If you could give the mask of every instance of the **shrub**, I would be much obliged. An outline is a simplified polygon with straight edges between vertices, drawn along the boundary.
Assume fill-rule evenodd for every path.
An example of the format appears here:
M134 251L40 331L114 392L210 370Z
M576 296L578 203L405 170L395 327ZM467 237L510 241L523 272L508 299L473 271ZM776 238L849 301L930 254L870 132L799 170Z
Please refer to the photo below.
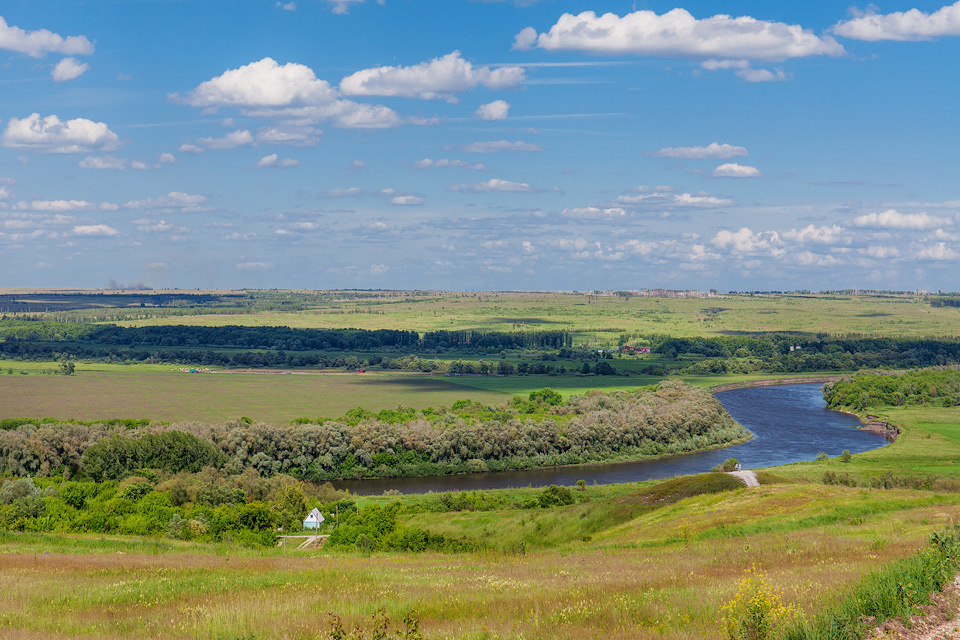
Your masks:
M829 459L829 455L825 452L822 451L818 453L816 457L816 461L824 461Z
M843 450L839 458L841 463L847 463L851 462L852 458L852 454L847 450Z
M765 574L754 566L746 572L746 576L740 580L736 596L721 607L721 619L729 640L763 640L777 636L778 632L789 622L798 616L798 612L794 607L783 604L781 595L773 588Z
M541 507L546 508L557 506L569 505L574 503L574 499L572 493L568 488L555 485L551 485L540 493L538 500Z
M730 472L735 470L737 464L739 464L738 460L733 458L727 458L724 462L717 466L713 467L712 471L717 472Z

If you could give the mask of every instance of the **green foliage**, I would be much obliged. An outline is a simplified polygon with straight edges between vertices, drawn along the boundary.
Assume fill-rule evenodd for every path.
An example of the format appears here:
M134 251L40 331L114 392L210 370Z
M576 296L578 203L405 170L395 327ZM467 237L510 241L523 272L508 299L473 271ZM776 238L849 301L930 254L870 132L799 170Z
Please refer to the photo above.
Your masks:
M844 449L839 457L839 461L842 463L850 463L852 460L852 455L849 450Z
M859 373L853 376L847 376L831 384L825 385L824 396L829 407L859 410L874 406L910 406L914 405L951 407L960 405L960 370L921 370L898 373Z
M561 405L563 402L563 398L560 393L550 388L544 388L536 391L532 391L529 395L529 400L535 402L539 401L546 405L555 406Z
M712 471L717 472L730 472L735 470L738 463L740 462L736 459L732 458L728 458L720 464L713 467Z
M555 485L550 485L541 492L538 498L539 505L543 508L548 508L558 506L563 506L573 504L575 500L572 493L568 488Z
M92 445L84 451L81 461L83 469L95 480L118 479L140 468L153 468L175 473L183 471L197 472L205 466L222 467L227 459L223 452L213 442L184 431L165 431L160 433L149 433L137 438L116 435Z

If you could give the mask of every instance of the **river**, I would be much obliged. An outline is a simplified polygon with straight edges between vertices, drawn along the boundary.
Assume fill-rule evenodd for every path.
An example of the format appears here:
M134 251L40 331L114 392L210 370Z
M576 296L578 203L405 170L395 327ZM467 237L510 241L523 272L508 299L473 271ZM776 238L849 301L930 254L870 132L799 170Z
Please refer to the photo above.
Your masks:
M583 478L589 485L631 482L705 472L729 457L737 458L744 468L758 468L814 459L820 450L837 457L844 449L857 453L885 446L886 441L882 436L856 429L861 424L856 417L827 409L817 383L739 389L717 393L716 397L737 421L752 432L755 438L748 442L723 449L660 458L652 460L542 468L527 470L438 476L389 478L333 482L335 486L363 495L375 495L391 489L406 493L417 493L545 486L552 484L571 486Z

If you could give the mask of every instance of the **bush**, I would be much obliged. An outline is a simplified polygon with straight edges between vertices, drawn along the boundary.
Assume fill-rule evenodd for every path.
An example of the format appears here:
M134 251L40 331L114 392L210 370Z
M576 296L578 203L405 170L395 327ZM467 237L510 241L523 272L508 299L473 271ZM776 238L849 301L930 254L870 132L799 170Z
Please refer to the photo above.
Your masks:
M763 640L777 636L781 629L799 614L794 607L783 604L781 595L774 589L763 572L753 566L740 582L736 596L721 608L722 620L728 640Z
M843 450L839 458L840 462L847 463L851 462L852 458L852 454L847 450Z
M543 508L548 508L556 506L563 506L573 504L574 502L573 494L568 488L555 485L551 485L540 493L538 499L539 505Z
M825 452L821 451L817 455L815 459L819 462L820 461L824 461L829 459L829 455Z
M713 467L712 471L717 472L731 472L735 470L738 463L740 462L736 459L732 458L727 458L724 462L717 466Z

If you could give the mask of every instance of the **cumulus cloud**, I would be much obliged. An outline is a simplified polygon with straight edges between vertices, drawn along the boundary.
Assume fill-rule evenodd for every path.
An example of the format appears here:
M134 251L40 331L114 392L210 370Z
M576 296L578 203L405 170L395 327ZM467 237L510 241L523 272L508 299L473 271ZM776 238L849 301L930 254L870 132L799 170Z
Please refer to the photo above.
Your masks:
M6 186L0 185L0 200L5 200L9 199L13 195L10 189Z
M671 207L707 208L727 206L734 204L732 200L706 195L696 195L688 193L673 193L655 191L651 193L643 193L636 195L621 195L616 198L617 204L630 205L639 205L656 208Z
M497 100L480 106L475 113L480 119L487 121L497 121L506 119L510 108L510 104L503 100Z
M63 82L75 79L90 69L88 63L81 63L71 57L62 59L52 70L52 79L56 82Z
M755 167L747 165L742 165L735 163L727 163L717 166L713 173L713 177L752 178L761 177L761 172Z
M196 141L196 145L202 149L228 150L244 146L249 146L253 144L254 140L253 136L249 130L237 130L220 137L209 137L201 138Z
M951 5L945 6L932 13L926 13L915 8L906 11L881 14L872 9L856 13L854 18L848 21L842 21L833 27L833 32L841 36L853 39L872 41L890 40L899 41L922 41L944 36L960 36L960 1Z
M754 60L779 60L817 55L841 55L844 48L830 36L819 37L809 30L796 25L760 20L747 16L716 15L710 18L696 19L685 9L677 8L661 15L648 11L637 11L621 17L609 12L599 17L594 11L586 11L576 15L565 13L548 32L538 34L531 26L517 34L514 46L520 50L536 47L550 51L577 51L594 54L609 55L627 54L664 57L741 59Z
M123 205L124 208L139 209L178 208L185 210L197 210L208 202L208 197L200 195L192 195L180 192L170 192L168 195L151 198L130 201Z
M486 167L481 163L469 163L463 160L443 159L433 160L429 158L425 158L416 162L412 165L412 169L419 170L439 168L458 167L467 170L476 170L485 171Z
M278 1L276 3L276 7L281 9L285 11L296 11L297 7L296 3L291 1L285 3Z
M478 153L485 154L509 151L542 151L542 147L535 144L522 141L513 141L502 140L498 141L488 141L471 143L460 148L462 152L469 153Z
M776 256L783 253L781 238L777 231L770 231L754 233L746 226L736 231L722 230L717 233L711 241L714 246L720 249L729 249L735 252L748 254L765 253Z
M784 72L781 68L776 68L772 70L754 68L748 60L723 60L709 59L701 63L701 68L709 71L726 70L734 70L736 75L748 82L762 82L785 81L791 79L792 75Z
M678 147L670 148L672 147L663 148L651 155L658 157L681 159L726 159L736 157L748 156L748 152L746 148L741 146L736 146L725 143L713 142L705 146Z
M783 232L783 238L800 244L822 244L826 245L845 244L849 244L851 240L847 234L847 230L838 225L826 226L816 226L811 224L801 229L793 229Z
M926 213L901 213L894 209L890 209L879 213L875 212L858 216L854 220L854 225L860 227L886 229L917 230L927 230L951 224L949 219L932 216Z
M105 224L97 224L95 225L82 225L74 226L72 230L72 235L83 236L99 236L110 237L118 235L119 231Z
M120 145L119 137L104 123L95 122L83 118L61 121L55 114L41 118L40 114L34 113L22 120L11 116L0 141L4 147L30 150L48 153L72 153L116 150Z
M412 66L384 66L358 71L340 81L340 89L343 94L355 96L387 96L445 100L451 102L458 102L454 94L469 90L481 85L491 89L514 87L524 80L526 71L521 67L503 67L494 69L485 66L477 68L461 57L461 53L456 50L445 56Z
M534 187L526 183L521 183L495 178L485 182L466 184L456 184L451 186L449 190L453 191L478 193L485 192L538 193L544 192L542 188Z
M278 154L274 153L263 157L254 165L257 168L276 167L285 168L297 166L301 163L297 160L288 158L279 158Z
M18 27L7 24L3 17L0 17L0 49L10 50L25 54L35 58L43 57L47 53L59 53L67 55L88 55L93 53L95 46L84 36L70 36L65 38L46 29L27 31Z
M303 64L291 63L281 65L271 58L267 57L235 69L231 69L216 77L202 83L181 100L189 106L202 107L237 106L242 107L279 107L297 104L314 104L328 102L335 98L335 92L326 81L317 79L312 69Z
M408 196L397 196L391 199L390 204L401 206L416 206L424 204L424 197L406 195Z
M328 119L343 128L383 128L397 126L404 121L392 110L384 106L364 104L342 99L339 91L323 80L318 79L311 68L297 63L280 64L268 57L231 70L202 83L183 97L177 94L169 95L172 100L192 106L208 108L238 107L251 117L280 119L295 127L306 127Z
M158 158L158 163L162 165L165 164L173 164L177 162L176 158L173 154L169 153L161 153Z
M919 245L915 246L915 254L918 259L925 260L941 261L950 260L955 260L958 256L957 251L947 245L943 242L939 242L931 245Z
M97 169L102 170L106 169L113 170L122 170L126 168L126 160L110 156L103 156L99 157L93 156L88 156L78 163L78 167L86 169Z
M105 202L99 204L82 200L34 200L30 201L21 201L17 203L17 209L22 210L34 211L55 212L75 211L84 210L95 210L112 211L119 208L116 204Z

